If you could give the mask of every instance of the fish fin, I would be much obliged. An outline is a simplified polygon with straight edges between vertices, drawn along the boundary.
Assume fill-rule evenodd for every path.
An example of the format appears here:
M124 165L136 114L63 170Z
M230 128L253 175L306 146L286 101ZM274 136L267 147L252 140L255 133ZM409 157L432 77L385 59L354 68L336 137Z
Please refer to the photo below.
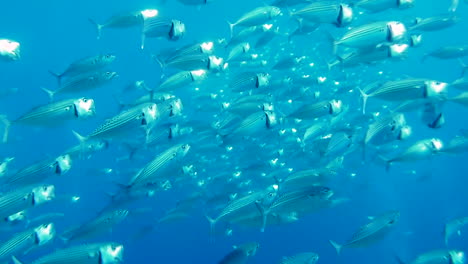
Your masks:
M122 102L122 101L118 96L117 94L113 94L113 97L115 101L118 105L119 111L120 111L124 110L122 109L125 108L126 104Z
M166 67L166 66L162 58L161 58L157 55L153 55L153 59L160 65L162 71L164 71Z
M128 160L132 160L134 157L138 149L137 147L134 147L127 143L122 143L123 147L129 152L128 155Z
M57 79L58 86L59 88L61 84L61 80L63 76L63 73L61 74L56 73L50 70L48 72Z
M341 251L343 246L337 243L332 240L329 240L329 242L335 249L337 253L337 255L340 255Z
M205 218L209 221L210 225L210 236L213 237L214 237L215 226L217 222L217 219L214 219L209 216L206 214L205 213Z
M8 140L9 132L11 125L11 121L8 120L6 115L0 115L0 123L1 121L4 125L4 132L3 136L2 143L6 143Z
M13 255L11 258L14 264L24 264L26 263L22 262L19 260Z
M102 37L101 36L103 25L96 23L93 19L89 18L88 17L88 21L93 24L96 28L97 34L97 38L98 40Z
M359 88L359 91L361 95L362 99L362 113L365 114L365 113L367 102L369 95L365 93L362 89Z
M141 37L141 42L140 49L143 50L144 50L146 38L146 36L144 32L142 32Z
M378 155L378 158L383 161L385 162L385 169L387 173L390 169L390 167L392 163L391 159L388 158L381 155Z
M452 0L452 2L448 10L448 12L453 13L455 13L457 11L459 3L459 0Z
M77 139L78 139L80 143L83 143L87 141L87 137L81 135L77 132L73 130L72 131L72 132Z
M461 236L461 230L458 230L457 233L458 236Z
M228 23L230 30L230 35L231 39L232 39L234 31L234 28L236 24L234 23L230 23L230 22L226 20L227 24Z
M49 101L52 102L54 100L54 96L56 92L43 87L41 87L42 90L47 93L48 97L49 97Z
M458 59L459 63L462 68L461 78L462 77L463 77L468 69L468 66L460 59Z
M270 211L270 210L265 208L259 201L256 201L255 204L260 213L262 217L262 223L261 227L260 232L264 232L266 227L267 218Z

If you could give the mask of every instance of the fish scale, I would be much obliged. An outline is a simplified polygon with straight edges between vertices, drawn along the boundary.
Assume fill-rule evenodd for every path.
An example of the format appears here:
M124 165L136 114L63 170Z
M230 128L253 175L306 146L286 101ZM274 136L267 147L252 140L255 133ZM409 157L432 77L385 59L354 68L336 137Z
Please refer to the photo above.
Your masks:
M46 175L56 173L55 169L57 165L55 159L53 160L49 160L38 163L23 169L19 171L15 174L7 178L7 184L21 184L37 182L42 180L41 177Z
M352 46L362 44L374 45L379 43L374 43L370 40L375 40L379 42L389 41L390 36L387 27L388 22L377 22L353 29L348 32L339 40L335 42L336 45L340 44Z
M384 84L376 91L368 95L372 97L377 97L384 98L387 100L404 100L415 99L423 97L424 93L425 81L426 83L427 79L407 79L409 80L395 81L388 82Z
M104 244L94 244L78 246L55 251L55 252L40 258L32 262L31 264L85 264L100 264L100 258L99 247L107 245L103 243Z
M229 87L230 87L232 91L240 91L245 89L246 88L251 88L251 89L255 88L255 84L257 80L257 73L253 72L245 72L243 73L235 76L231 82L229 83Z
M169 67L176 68L182 70L192 70L205 69L209 69L209 56L206 54L194 54L196 55L183 56L179 56L163 63L163 67Z
M390 127L395 117L395 115L389 115L379 119L370 125L365 137L365 144L366 144L374 138L377 134L385 129L385 128Z
M330 114L330 109L329 105L330 105L328 101L324 101L312 104L307 104L300 107L295 111L289 115L290 117L303 119L310 118L316 118L325 115Z
M337 19L340 8L336 3L332 2L319 2L310 5L298 11L292 13L292 15L302 15L303 18L316 18L318 12L320 17L327 17L327 18L331 17L335 19ZM307 17L310 15L312 17Z

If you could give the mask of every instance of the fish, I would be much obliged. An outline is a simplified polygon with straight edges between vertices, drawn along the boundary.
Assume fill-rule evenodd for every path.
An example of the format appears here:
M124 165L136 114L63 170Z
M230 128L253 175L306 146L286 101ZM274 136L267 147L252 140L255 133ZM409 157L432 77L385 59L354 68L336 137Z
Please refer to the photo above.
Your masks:
M21 54L20 43L16 41L8 39L0 39L0 61L9 62L16 61L20 60L21 56Z
M59 87L61 83L61 78L68 77L79 75L90 72L94 72L102 69L114 62L116 58L116 56L112 54L102 54L100 55L92 56L80 59L72 63L61 73L56 73L49 71L50 74L57 78L58 83Z
M375 122L371 123L368 128L364 140L364 145L374 142L378 142L378 144L382 144L390 141L397 140L404 140L408 138L411 134L411 127L406 124L406 120L404 114L396 112L376 118Z
M288 257L284 257L280 264L313 264L317 263L319 259L319 255L317 253L309 252L303 252L305 253L301 253Z
M359 229L345 244L341 245L329 239L330 243L334 248L339 256L343 248L348 247L362 247L376 242L384 238L387 234L394 226L398 221L400 217L400 211L389 211L379 216L375 217L372 221L365 225L359 228Z
M207 74L206 70L201 69L199 70L185 71L177 73L169 77L160 84L156 89L159 92L169 91L172 92L178 88L185 87L191 84L198 83L206 79L207 78Z
M468 134L464 134L460 135L457 135L448 142L441 151L441 152L446 153L454 153L454 154L458 153L462 153L468 151Z
M408 27L408 30L414 32L424 32L442 30L450 27L454 25L460 21L460 18L452 14L448 14L448 15L437 16L425 18L416 18L414 22L414 25Z
M51 201L55 198L55 185L39 185L33 186L29 185L29 186L12 189L6 192L4 192L0 198L0 217L4 219L12 215L25 210L32 208Z
M4 125L3 143L7 142L11 125L16 124L23 124L37 126L55 126L68 120L79 119L86 119L95 115L95 104L94 99L82 97L83 98L70 99L59 101L36 107L12 121L8 120L5 115L0 115L0 120Z
M463 45L459 46L450 46L442 47L431 52L427 54L425 54L421 60L424 61L429 57L434 57L440 59L456 59L468 56L468 45Z
M446 98L448 86L448 83L425 79L412 78L402 79L404 80L390 81L386 82L370 93L367 93L360 89L361 96L363 100L362 107L363 114L365 114L368 97L375 97L382 100L393 101L399 101L414 100L422 98L441 100Z
M60 94L64 94L76 93L80 92L87 91L100 87L108 83L114 79L118 77L118 75L116 72L106 71L97 71L90 73L86 73L69 78L64 82L62 82L58 89L54 90L50 90L46 88L42 88L48 95L51 101L53 101L55 95L59 93Z
M213 0L176 0L179 2L185 5L193 6L197 6L206 5L209 3L215 1Z
M353 4L357 7L362 8L372 13L375 13L385 11L392 8L403 9L407 9L413 7L414 7L414 0L360 0Z
M145 19L157 16L159 13L159 11L155 9L147 9L139 11L131 12L125 14L117 15L113 16L101 24L97 23L92 18L87 19L96 27L97 35L97 39L101 39L102 31L104 28L113 28L115 29L120 28L124 28L135 27L143 24Z
M335 116L341 113L343 109L343 104L341 100L327 100L311 104L307 104L300 107L287 116L291 118L306 119L314 119L318 117L326 116L327 115L331 115Z
M266 23L271 20L281 15L282 13L281 9L275 6L264 6L262 7L258 7L242 15L236 22L232 23L228 22L230 29L231 34L231 38L233 36L234 28L238 26L248 27L251 26L257 26Z
M158 117L158 108L156 104L152 103L145 103L133 107L127 110L123 111L117 115L107 120L86 136L83 136L74 131L73 132L82 146L86 142L90 140L115 140L123 136L133 132L134 137L135 135L135 130L139 131L143 129L146 135L147 131L152 127Z
M183 55L167 59L164 61L158 61L158 62L163 70L169 68L173 68L185 71L200 70L204 70L212 72L221 72L227 67L227 63L225 63L223 58L214 55L200 54L194 54L190 55Z
M158 55L153 56L154 59L158 61L162 64L167 64L167 61L180 57L203 54L208 55L212 55L215 49L215 43L212 41L208 41L200 43L193 44L189 44L177 49L171 49L162 52Z
M467 105L468 107L468 92L464 92L454 97L453 97L447 99L448 102L452 102L466 107ZM457 84L460 85L460 83Z
M256 89L267 88L269 85L271 77L271 75L267 73L261 72L262 73L248 72L244 72L235 76L229 84L230 89L235 92L240 91L251 89Z
M465 253L461 251L455 250L434 250L421 254L408 264L426 264L435 263L460 264L465 263ZM401 264L406 263L397 257L397 261Z
M259 247L259 243L255 242L249 242L251 243L246 243L239 246L235 246L233 251L230 252L219 261L218 264L244 264L250 257L255 256L256 253Z
M386 43L397 43L401 41L405 38L407 34L407 30L404 24L398 21L378 21L353 28L349 30L339 39L333 42L335 52L338 46L343 46L355 48L377 47L379 44Z
M299 10L291 12L290 16L300 20L300 24L304 20L315 23L323 23L332 24L338 27L344 27L348 25L352 22L353 18L353 11L352 7L346 4L329 1L318 1L310 4Z
M56 231L53 223L49 223L47 224L43 224L34 228L30 228L18 233L16 233L9 239L5 241L0 244L0 261L8 261L12 255L24 254L30 251L46 244L50 242L54 239Z
M444 239L445 245L448 245L448 241L451 236L455 233L458 233L456 234L461 235L461 228L468 224L468 217L461 217L449 221L445 224L444 233Z
M30 263L33 264L41 264L64 263L98 264L102 263L115 264L123 263L124 259L123 260L124 246L118 243L110 242L112 243L98 243L75 246L61 249L47 255L41 257ZM16 264L24 264L14 256L12 261Z
M231 61L239 58L246 54L250 51L250 44L247 42L243 42L241 43L240 43L231 48L227 58L226 57L226 62L230 62Z
M66 175L72 167L73 162L70 156L65 154L54 158L45 159L23 168L19 170L15 173L7 176L3 179L5 184L8 186L17 186L27 184L32 184L39 183L43 181L54 174L59 176Z
M420 140L415 143L402 152L396 156L392 158L388 158L381 156L381 158L385 161L386 165L386 170L388 171L391 165L396 162L411 162L425 159L429 158L443 150L443 143L440 139L434 138L426 139Z
M129 211L125 209L118 209L111 211L102 213L96 217L74 228L67 230L59 236L60 238L67 243L73 241L86 239L94 237L98 235L106 232L113 229L117 225L126 219L129 214Z
M178 144L169 148L163 152L159 154L150 162L134 176L131 179L127 185L127 189L150 184L150 185L155 183L155 181L159 180L165 177L160 173L163 169L186 156L190 149L190 144Z
M151 17L144 20L142 33L141 40L141 44L140 48L143 50L145 48L145 44L146 38L165 38L171 41L176 41L184 37L186 30L185 24L181 20L163 18L157 17Z

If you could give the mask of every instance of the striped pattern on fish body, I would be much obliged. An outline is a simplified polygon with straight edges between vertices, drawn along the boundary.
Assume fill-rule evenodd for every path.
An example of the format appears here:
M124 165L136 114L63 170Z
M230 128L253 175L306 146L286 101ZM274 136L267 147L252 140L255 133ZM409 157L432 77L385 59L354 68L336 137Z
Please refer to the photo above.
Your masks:
M76 246L58 250L48 255L42 257L32 262L31 264L95 264L102 264L102 257L101 248L110 245L105 243L101 243L97 244L92 244ZM108 263L120 263L118 262L105 262Z
M359 0L354 6L359 7L367 10L371 12L379 12L384 11L388 9L395 8L401 8L399 9L409 8L413 6L413 0Z
M391 41L391 34L387 24L390 22L384 21L380 22L376 22L357 27L350 30L339 40L335 41L335 45L341 45L353 47L359 47L374 46L378 44Z
M168 149L159 155L148 164L137 174L132 178L128 185L131 187L136 185L140 185L151 184L157 179L163 177L158 172L171 163L185 156L191 147L187 144L178 144Z
M235 26L239 25L242 26L254 26L262 24L277 16L281 13L281 11L278 7L272 6L263 6L265 7L260 7L256 8L245 14L234 23L232 24Z
M148 18L144 20L144 24L142 33L147 37L164 37L168 36L172 26L172 21L173 20L159 17L154 17L152 18Z
M323 102L319 102L312 104L307 104L300 107L292 113L288 115L290 116L288 117L303 119L312 119L323 116L327 115L332 114L332 110L329 101L321 101Z
M398 220L399 216L399 212L395 212L376 218L371 222L361 227L352 237L345 245L349 246L352 245L358 245L364 241L371 239L374 237L378 237L379 233L383 233L387 231L387 229L392 227Z
M257 82L258 76L257 78L257 73L253 72L245 72L235 76L229 84L229 88L230 87L232 91L240 91L257 88L256 87Z
M316 264L319 259L319 258L318 254L310 252L305 252L307 253L302 253L289 257L284 257L280 264Z
M244 136L250 135L272 128L276 124L274 112L270 111L260 111L250 115L244 119L242 121L232 132L233 135Z
M340 11L340 4L334 2L323 1L319 2L315 2L297 11L291 13L291 16L299 17L303 19L318 23L338 23L338 19Z
M21 211L25 210L34 206L35 205L34 196L32 192L32 186L26 186L28 187L19 188L15 190L4 193L0 196L0 218L6 218L11 215Z
M143 109L151 107L156 107L156 105L152 103L144 103L146 104L138 105L125 111L112 118L105 121L102 125L95 129L92 133L87 136L88 139L94 138L98 138L102 139L111 138L115 135L118 134L127 128L146 126L147 124L145 115Z
M215 219L215 221L218 221L223 218L227 217L232 214L234 214L238 211L249 206L253 205L258 201L262 199L266 195L266 191L259 191L252 193L236 199L230 202L224 207L220 213Z
M63 83L61 85L58 89L52 92L53 94L60 93L72 93L90 90L98 87L110 81L118 76L116 72L95 72L95 73L79 75L68 79Z
M210 62L209 55L205 54L192 54L194 55L179 56L163 62L163 67L168 68L175 68L181 70L188 71L202 69L209 69L210 65Z
M394 81L390 81L385 83L375 91L369 94L369 97L374 97L385 100L394 101L400 101L407 100L416 99L424 97L424 89L426 86L427 79L406 79L404 80Z
M281 195L270 205L269 210L271 211L278 210L282 208L286 208L298 202L310 199L314 199L314 198L318 199L327 198L333 193L329 188L321 186L314 186L310 187L297 190L288 192Z
M428 56L434 57L442 59L451 59L458 58L466 56L468 56L468 45L463 45L465 46L449 46L440 48L434 51L427 54L423 59Z
M84 58L76 61L70 64L65 71L60 74L55 74L50 72L59 79L59 84L62 77L74 76L88 72L95 71L104 68L115 60L116 56L111 54L105 54L101 55L98 55Z
M325 148L321 154L323 155L321 156L329 156L335 154L340 154L340 152L346 152L345 150L351 146L352 142L351 135L349 135L343 132L338 132L334 134L333 133L330 139L328 141Z
M116 225L125 220L129 213L129 211L124 209L116 209L118 210L103 213L103 214L92 220L83 224L76 228L66 231L62 236L68 242L72 240L84 239L92 237L98 234L104 233L112 229Z
M60 167L55 159L51 160L42 161L31 166L22 169L17 172L11 176L7 177L6 182L9 185L29 184L33 183L37 183L43 180L49 176L55 174L61 175Z
M48 104L43 106L36 107L27 113L23 115L14 121L13 122L17 123L44 124L60 121L64 119L78 118L78 114L75 107L75 103L76 99L70 99Z
M191 72L189 71L183 71L185 72L180 72L173 75L169 77L161 83L157 89L159 91L171 91L184 86L188 85L193 82L193 78Z
M416 18L416 22L415 25L409 27L409 30L414 31L432 31L441 30L449 27L452 26L457 23L460 19L457 17L453 15L449 15L445 16L438 16L421 19L422 18Z
M403 114L397 113L392 113L394 114L387 115L383 117L378 118L376 121L371 124L370 124L365 137L364 144L368 144L371 140L379 135L387 133L395 130L399 127L405 125L404 116Z

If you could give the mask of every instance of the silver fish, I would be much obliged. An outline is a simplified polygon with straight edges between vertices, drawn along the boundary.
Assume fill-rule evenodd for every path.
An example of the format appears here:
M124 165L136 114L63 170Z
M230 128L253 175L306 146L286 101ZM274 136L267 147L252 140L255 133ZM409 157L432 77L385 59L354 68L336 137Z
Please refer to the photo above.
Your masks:
M444 233L444 240L446 245L448 245L448 241L451 236L455 233L458 233L456 234L461 235L461 228L468 224L468 217L460 217L462 218L457 218L449 221L445 224Z
M447 143L442 150L442 152L447 153L462 153L468 151L468 134L464 134L455 136L455 137Z
M97 38L100 39L102 34L102 30L105 28L124 28L135 27L143 24L144 20L153 17L157 16L159 12L155 9L145 9L147 10L138 11L120 15L117 15L110 18L105 22L101 24L95 22L94 20L90 19L88 20L96 27L97 33Z
M32 184L39 183L49 177L53 175L64 175L68 173L72 166L72 160L70 156L65 154L60 156L56 158L48 159L35 163L22 169L18 171L14 174L8 176L4 179L7 185L13 185Z
M468 56L468 45L464 45L460 46L450 46L442 47L427 54L422 58L422 62L423 61L429 57L433 57L441 59L455 59L463 57Z
M202 81L207 78L207 74L206 70L193 70L191 71L185 71L177 73L171 76L165 80L160 84L156 90L159 91L173 91L178 88L187 86L193 83L196 83Z
M157 17L152 17L144 20L142 35L141 45L141 49L144 49L145 45L146 38L165 38L172 41L176 41L184 37L186 29L185 24L179 20L172 19L168 19Z
M126 110L115 116L107 120L101 125L88 135L85 137L73 131L75 135L82 144L89 140L114 140L118 137L135 131L143 129L146 133L151 128L158 117L158 109L156 104L152 103L145 103Z
M223 70L227 67L225 62L223 58L212 55L202 54L194 54L190 55L186 55L170 58L164 61L158 61L163 69L169 68L173 68L186 71L197 70L201 69L210 71L214 72L218 72Z
M3 242L0 246L0 261L8 261L11 256L16 255L21 255L46 244L50 242L54 239L55 235L55 228L53 223L48 223L50 224L45 224L32 228L26 230L19 233L14 234L10 239Z
M266 73L245 72L235 76L231 82L229 84L229 88L230 86L231 90L236 92L246 90L259 88L259 89L268 87L271 78L271 74Z
M407 127L405 117L402 113L394 113L377 118L373 123L369 125L365 136L364 143L365 145L376 142L379 144L385 143L394 140L403 140L407 138L411 133L411 129L408 125Z
M374 243L384 238L387 234L398 221L400 217L400 211L391 211L384 214L374 218L371 222L361 227L345 244L341 245L331 240L329 242L335 249L339 255L344 247L359 247L366 246L370 244Z
M220 264L244 264L249 258L250 257L254 256L260 245L256 242L252 242L250 243L246 243L239 246L235 246L233 251L232 251L225 256L217 263Z
M34 108L21 116L15 120L9 121L4 115L0 115L0 121L4 123L5 127L4 129L3 142L7 142L10 128L12 124L24 124L36 126L55 126L68 120L77 119L85 119L95 115L95 104L93 99L86 98L82 98L63 100Z
M165 176L160 173L164 168L186 156L186 155L190 149L190 145L186 144L178 144L171 147L158 155L142 169L131 179L127 185L127 188L132 188L136 186L142 186L155 183L156 180L159 180Z
M206 42L193 44L190 44L182 47L175 50L171 49L166 51L163 51L160 55L153 57L158 61L164 62L162 63L167 65L167 61L169 61L175 58L180 57L186 56L203 54L208 55L212 55L215 46L214 42L210 41Z
M312 119L323 116L330 115L334 116L340 114L343 109L343 105L341 100L332 100L328 101L322 101L317 103L311 104L307 104L300 107L290 114L288 116L292 118L305 119Z
M403 40L406 36L406 28L404 24L400 22L396 21L379 21L353 28L343 35L340 39L334 42L335 51L338 45L356 48L375 47L380 44L385 43L397 43Z
M262 7L258 7L246 13L239 18L236 22L232 23L228 23L230 28L231 36L232 38L234 30L234 27L239 26L249 27L250 26L255 26L263 24L281 15L282 13L280 8L273 6L266 6Z
M94 244L90 244L70 247L58 250L33 261L31 264L51 264L66 263L70 264L74 263L87 264L99 264L103 263L110 264L118 264L123 263L123 255L124 249L123 245L116 243L98 243ZM13 259L15 264L24 264L15 257Z
M360 0L354 5L357 7L362 8L374 13L384 11L392 8L405 9L410 8L414 6L414 0Z
M346 4L329 1L320 1L312 3L297 11L291 12L291 16L302 20L306 20L310 22L317 23L324 23L333 24L339 27L343 27L348 25L352 22L353 18L353 11L351 7Z
M306 252L304 253L296 254L296 255L288 257L284 257L280 264L313 264L317 263L319 259L319 255L315 253L310 252Z
M64 82L62 82L58 89L53 91L43 88L43 89L48 95L51 100L53 100L54 96L59 93L61 94L63 93L67 94L68 93L74 93L91 90L97 88L106 84L119 76L116 72L104 72L98 71L91 73L87 73L69 78Z
M444 29L450 27L454 25L460 21L460 18L452 14L447 15L431 17L427 18L416 18L414 24L408 28L411 31L435 31Z
M250 51L250 44L247 42L242 42L233 47L230 51L226 60L228 62L239 58L246 54Z
M389 170L391 164L397 162L410 162L418 160L421 160L429 158L443 150L443 142L439 139L434 138L430 139L426 139L418 141L405 150L401 153L396 156L396 157L388 159L383 157L382 158L386 163L386 169Z
M57 78L60 87L62 77L69 77L95 71L100 70L112 63L116 58L116 56L111 54L105 54L83 58L72 63L66 68L66 70L59 74L49 71L53 76Z
M6 218L14 214L28 209L48 202L55 198L55 186L51 185L45 185L39 186L29 186L20 188L15 190L11 190L7 192L2 194L0 198L0 218Z
M20 59L20 44L19 42L7 39L0 39L0 61L16 61Z
M65 241L68 242L76 240L86 239L107 232L126 219L129 214L129 211L124 209L117 209L109 212L105 212L90 220L82 224L75 228L70 229L61 234L61 238Z
M465 263L465 253L461 251L455 250L436 250L427 252L420 255L408 264L461 264ZM397 258L400 263L404 263L404 262Z

